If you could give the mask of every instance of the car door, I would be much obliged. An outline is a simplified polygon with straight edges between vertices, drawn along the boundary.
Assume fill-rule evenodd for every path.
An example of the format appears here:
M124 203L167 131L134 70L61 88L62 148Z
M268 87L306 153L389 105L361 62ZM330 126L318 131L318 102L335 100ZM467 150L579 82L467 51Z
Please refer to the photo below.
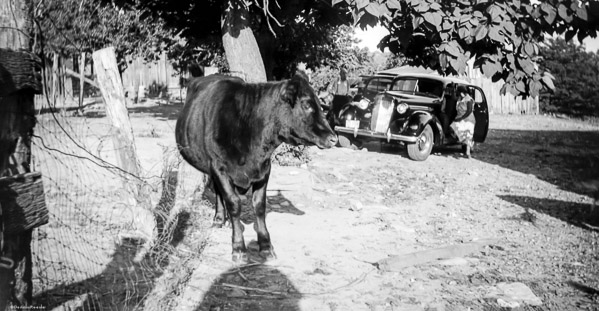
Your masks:
M480 87L472 86L474 98L474 111L473 111L476 121L474 132L474 142L484 142L486 138L488 132L489 122L489 118L488 107L486 99L484 92Z

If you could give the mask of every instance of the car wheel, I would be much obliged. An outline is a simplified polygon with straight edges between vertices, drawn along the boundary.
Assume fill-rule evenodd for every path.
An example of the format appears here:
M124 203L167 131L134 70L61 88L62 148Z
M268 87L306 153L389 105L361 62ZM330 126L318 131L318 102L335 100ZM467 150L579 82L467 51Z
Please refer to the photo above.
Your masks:
M340 147L354 149L358 149L357 141L352 137L346 134L339 134L338 137L338 146Z
M423 161L427 159L431 152L433 147L434 141L434 134L431 126L427 124L416 142L407 144L407 150L409 158L416 161Z

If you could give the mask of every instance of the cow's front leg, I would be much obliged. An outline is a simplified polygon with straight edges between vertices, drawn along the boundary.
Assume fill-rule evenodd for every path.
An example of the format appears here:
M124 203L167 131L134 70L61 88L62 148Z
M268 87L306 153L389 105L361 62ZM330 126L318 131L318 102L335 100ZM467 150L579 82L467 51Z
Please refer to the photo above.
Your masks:
M241 209L242 206L238 191L225 173L223 168L219 168L217 169L213 169L213 174L215 187L220 195L221 199L227 209L232 227L232 258L233 262L240 264L249 262L243 236L243 226L240 221Z
M270 172L270 168L264 181L259 183L254 184L252 199L252 203L256 218L255 225L255 229L257 233L260 253L261 256L267 259L277 258L270 239L270 236L265 223L266 209L266 190Z

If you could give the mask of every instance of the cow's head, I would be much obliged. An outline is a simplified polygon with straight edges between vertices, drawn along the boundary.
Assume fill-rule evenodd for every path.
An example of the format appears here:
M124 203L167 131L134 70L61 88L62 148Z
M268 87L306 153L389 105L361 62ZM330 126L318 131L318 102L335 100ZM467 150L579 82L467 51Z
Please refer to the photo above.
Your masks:
M316 95L313 89L309 84L307 78L297 73L292 79L286 81L282 84L281 97L284 106L283 113L281 117L281 126L280 137L282 141L294 145L315 145L321 148L329 148L335 145L337 141L337 136L326 121Z

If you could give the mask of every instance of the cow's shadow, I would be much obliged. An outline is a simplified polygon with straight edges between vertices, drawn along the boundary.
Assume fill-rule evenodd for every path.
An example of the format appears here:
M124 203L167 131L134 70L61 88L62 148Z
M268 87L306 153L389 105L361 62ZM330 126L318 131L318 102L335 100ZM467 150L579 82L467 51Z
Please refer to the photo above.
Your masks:
M300 311L299 302L302 296L285 274L273 267L262 264L258 264L242 268L232 268L222 273L212 284L209 290L205 294L200 306L195 311L240 310L261 310L268 311L281 310Z
M277 213L285 213L300 216L305 214L305 212L299 209L289 200L284 196L282 191L277 190L276 194L267 196L266 212L267 214L272 212ZM241 221L246 224L252 224L255 220L255 215L251 203L251 199L245 196L242 196L242 208ZM208 180L203 189L202 198L210 202L215 207L216 196L213 190L212 185L210 180Z
M590 229L589 225L593 227L599 227L599 206L594 206L591 204L586 204L563 201L551 199L511 195L499 195L498 197L506 201L523 207L525 210L520 216L515 218L515 220L524 220L534 222L534 216L531 216L531 210L545 214L585 229Z

